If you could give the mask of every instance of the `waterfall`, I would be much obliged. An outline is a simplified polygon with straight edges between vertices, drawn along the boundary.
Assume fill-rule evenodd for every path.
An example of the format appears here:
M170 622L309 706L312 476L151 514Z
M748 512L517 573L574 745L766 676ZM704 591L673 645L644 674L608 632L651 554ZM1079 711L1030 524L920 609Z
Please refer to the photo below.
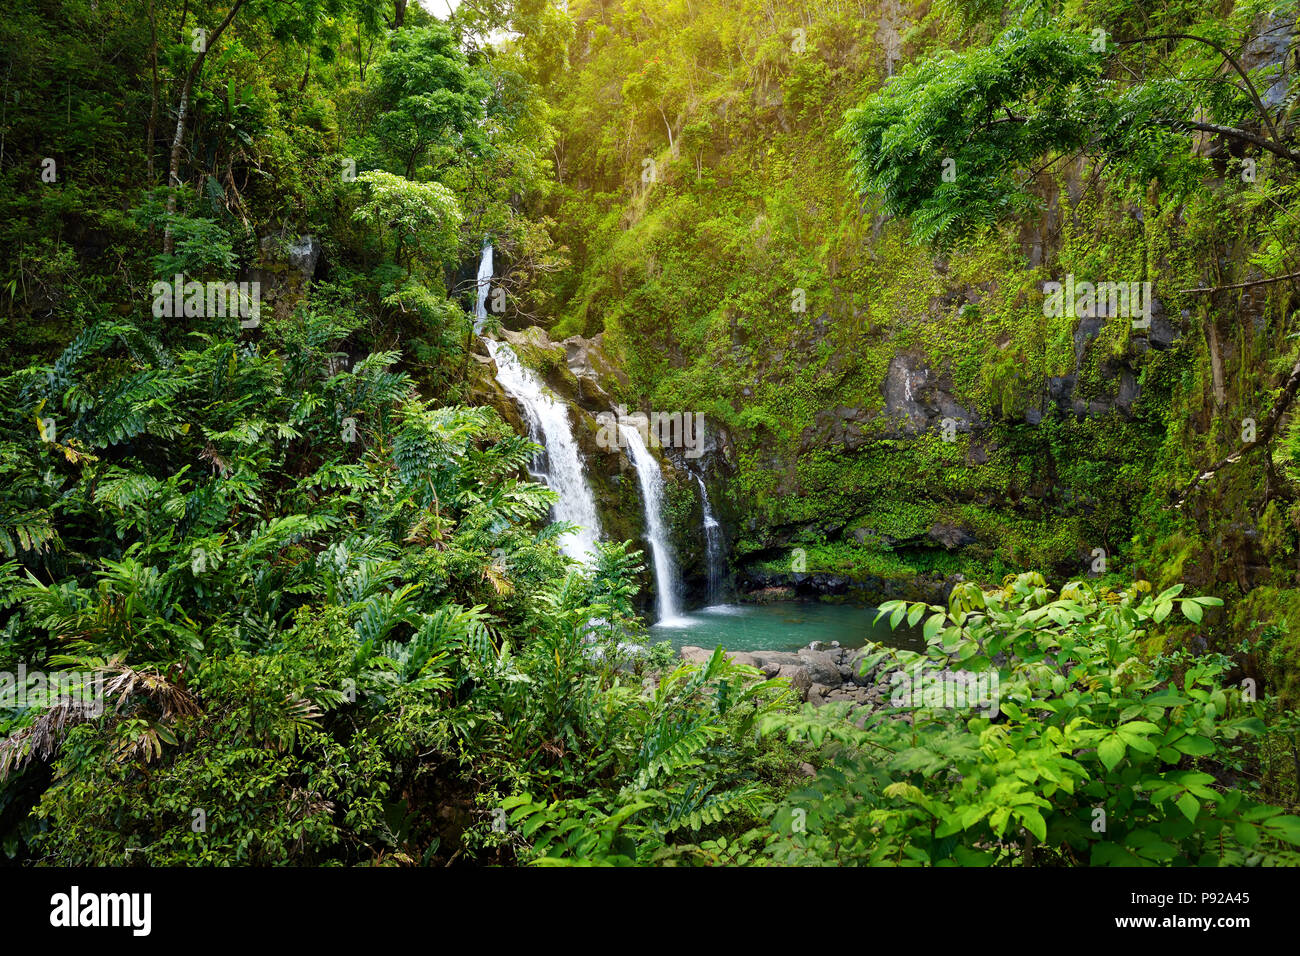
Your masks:
M643 498L647 534L651 546L656 581L658 624L673 624L679 617L679 595L677 571L663 518L664 500L664 483L659 464L647 448L639 430L634 425L620 422L618 427L637 472Z
M545 447L529 472L533 477L547 484L559 497L552 510L554 520L574 523L579 529L560 538L559 546L567 556L586 563L590 562L601 533L594 497L586 479L583 461L570 424L566 406L553 395L535 372L525 367L507 344L485 338L484 343L496 366L496 379L521 409L529 428L529 437ZM493 245L485 238L477 278L474 332L481 333L488 315L487 302L493 275Z
M697 476L697 481L700 487L703 516L703 529L705 538L708 580L708 605L716 605L722 601L723 556L723 531L713 512L705 483L701 477Z
M493 247L491 241L485 240L482 251L477 277L476 302L474 328L474 334L480 334L487 318L487 310L486 305L493 275Z
M586 479L582 458L569 421L567 407L549 391L536 373L524 366L509 346L486 338L485 344L497 367L496 379L521 408L528 423L531 437L545 446L545 460L536 464L534 475L543 480L559 497L553 508L554 520L571 522L579 526L577 531L563 536L559 542L563 553L585 563L590 562L601 532L594 496Z

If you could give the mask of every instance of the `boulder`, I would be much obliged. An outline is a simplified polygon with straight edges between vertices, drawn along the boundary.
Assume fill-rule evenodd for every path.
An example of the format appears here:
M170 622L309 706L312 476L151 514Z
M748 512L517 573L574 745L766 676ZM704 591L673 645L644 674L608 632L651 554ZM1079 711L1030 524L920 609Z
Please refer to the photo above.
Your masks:
M846 685L827 693L827 702L847 701L859 705L868 703L869 697L867 689L855 687L851 685Z
M594 413L608 411L616 404L615 394L628 384L628 375L609 357L604 348L604 332L592 338L572 336L561 343L565 350L567 367L577 381L576 402Z
M852 673L852 682L864 686L876 683L874 677L877 668L873 667L863 674L863 663L872 652L868 649L861 649L850 654L846 662L846 666Z
M315 276L316 269L322 252L322 245L316 237L310 234L305 234L289 244L286 257L289 265L298 272L304 281L309 280Z
M758 661L760 667L770 664L774 664L778 666L787 665L799 666L801 662L798 652L770 651L751 651L752 656Z
M956 524L941 521L932 525L927 532L927 538L948 550L955 550L977 542L977 536L967 529Z
M807 669L803 666L786 664L779 669L778 676L786 679L800 699L808 699L808 695L813 682Z
M679 652L680 658L687 663L698 664L704 664L712 657L712 651L706 649L701 647L688 645L681 648Z
M259 241L259 260L250 273L251 280L259 284L259 295L263 313L270 312L280 318L286 318L306 293L309 282L314 278L324 249L319 240L311 234L296 236L283 230L262 236Z
M837 656L829 652L807 650L799 652L799 658L814 683L828 687L838 687L842 682Z

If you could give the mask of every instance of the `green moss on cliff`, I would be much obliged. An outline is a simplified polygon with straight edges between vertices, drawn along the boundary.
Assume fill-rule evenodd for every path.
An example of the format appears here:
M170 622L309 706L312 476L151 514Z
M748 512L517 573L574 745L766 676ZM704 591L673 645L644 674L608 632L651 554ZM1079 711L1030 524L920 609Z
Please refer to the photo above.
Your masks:
M577 269L555 278L556 323L563 332L604 330L631 378L630 391L649 407L701 411L729 431L737 453L729 497L743 520L734 553L741 559L804 546L812 571L908 573L925 567L1036 568L1065 577L1090 571L1100 550L1109 568L1229 594L1263 583L1295 585L1296 521L1285 501L1268 511L1265 469L1250 461L1181 509L1172 506L1196 473L1240 445L1243 419L1262 420L1294 351L1295 297L1284 285L1221 298L1187 290L1239 281L1260 265L1261 250L1294 241L1295 226L1278 220L1278 202L1296 192L1290 177L1273 175L1266 190L1222 174L1237 161L1190 157L1183 165L1202 179L1190 192L1119 182L1107 169L1067 160L1038 180L1039 213L988 233L962 252L940 257L909 242L909 224L892 221L850 189L847 162L832 136L845 110L883 82L885 60L875 22L820 9L802 54L788 48L789 29L809 25L793 11L770 11L755 40L718 29L710 11L665 10L652 26L592 9L577 18L589 43L553 96L575 118L564 145L570 168L556 207ZM1135 328L1127 316L1090 321L1045 313L1042 282L1151 282L1157 300L1151 328ZM905 59L969 40L951 21L904 3L917 28L907 36ZM664 64L654 103L610 100L602 78ZM1138 32L1185 30L1197 13L1180 8L1151 13ZM1127 23L1127 12L1097 9L1103 22ZM940 432L945 416L959 420L950 442ZM1285 453L1277 466L1284 472L1300 454ZM672 127L677 154L668 149L664 126Z

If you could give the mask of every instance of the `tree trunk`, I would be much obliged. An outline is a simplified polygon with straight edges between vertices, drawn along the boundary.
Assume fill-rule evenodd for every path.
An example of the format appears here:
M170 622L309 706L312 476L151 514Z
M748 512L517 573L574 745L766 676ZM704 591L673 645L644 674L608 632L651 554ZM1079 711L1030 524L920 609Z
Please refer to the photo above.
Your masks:
M1255 441L1245 443L1234 452L1216 462L1205 471L1197 475L1176 500L1175 507L1180 509L1189 497L1227 465L1237 463L1247 452L1261 447L1266 455L1271 454L1270 443L1300 391L1300 360L1296 361L1283 384L1272 408L1257 427Z
M358 17L357 26L357 59L359 75L359 81L364 84L365 80L365 71L363 58L362 29L360 20Z
M672 128L664 112L662 107L657 107L666 128L668 136L670 154L675 158L677 157L677 149L675 145Z
M171 223L176 211L176 190L181 184L179 171L186 117L192 89L208 52L232 21L245 0L235 0L225 18L207 38L203 47L187 72L183 82L177 114L177 121L170 152L168 182L169 191L166 206L166 219L163 246L163 253L169 255L173 252L175 239Z
M151 188L154 182L157 123L157 116L160 94L157 60L157 51L158 47L156 21L152 0L149 1L148 10L151 32L151 42L150 55L152 87L151 92L151 105L148 123L146 146L147 170L147 179Z

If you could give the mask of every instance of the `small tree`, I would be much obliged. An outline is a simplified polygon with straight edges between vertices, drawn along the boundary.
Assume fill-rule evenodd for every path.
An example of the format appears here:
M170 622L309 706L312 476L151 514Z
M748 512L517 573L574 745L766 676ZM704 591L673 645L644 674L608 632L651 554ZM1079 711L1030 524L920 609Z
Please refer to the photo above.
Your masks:
M354 219L377 226L393 236L394 260L410 277L412 264L416 257L429 264L440 263L454 255L458 237L457 233L463 217L454 194L440 183L417 183L397 175L373 169L356 177L367 188L367 198L354 213Z
M388 51L377 61L377 100L392 106L379 116L374 128L381 142L410 179L426 157L436 166L446 165L457 152L481 153L485 142L479 123L490 90L487 83L469 67L456 39L446 27L438 25L418 30L404 30L393 37Z

